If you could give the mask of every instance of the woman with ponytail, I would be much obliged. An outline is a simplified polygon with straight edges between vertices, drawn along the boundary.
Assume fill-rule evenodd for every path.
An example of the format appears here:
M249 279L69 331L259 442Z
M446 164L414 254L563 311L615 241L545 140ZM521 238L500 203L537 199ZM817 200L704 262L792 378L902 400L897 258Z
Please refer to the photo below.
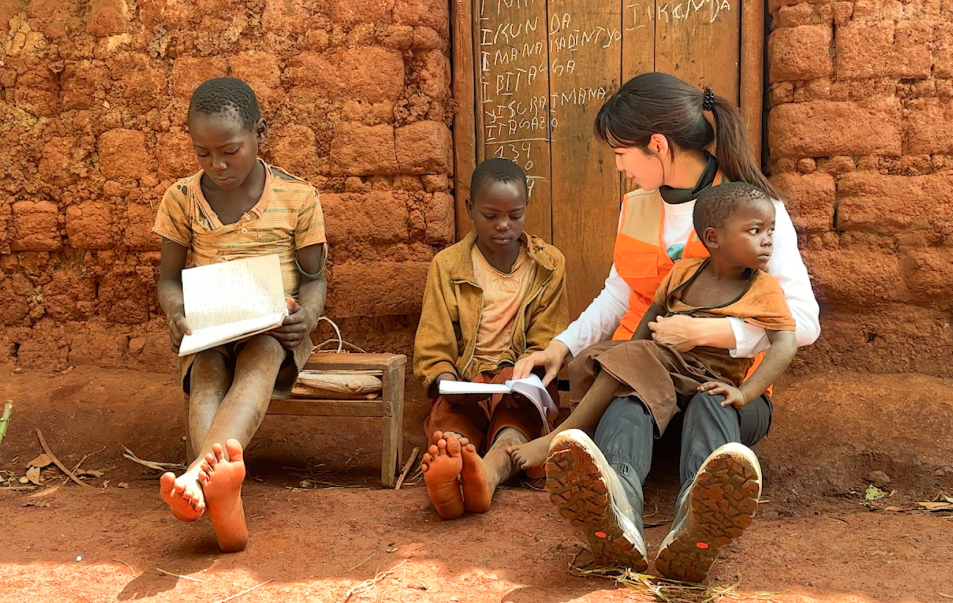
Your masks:
M595 135L614 149L617 168L640 187L623 198L612 267L602 292L579 317L545 349L518 361L513 376L526 377L535 366L546 370L544 382L549 383L567 361L589 347L608 339L630 339L654 298L657 287L679 258L707 257L708 251L695 234L692 221L695 200L701 191L724 182L738 181L759 187L775 200L774 251L764 270L778 279L795 322L798 346L811 345L819 335L818 307L798 248L795 229L774 187L766 178L752 154L739 109L709 88L699 90L670 74L646 73L629 80L603 105L595 121ZM723 396L701 392L682 405L683 415L680 473L682 487L671 532L660 548L655 567L666 577L691 581L704 579L720 549L750 524L761 488L761 469L749 447L765 436L770 425L772 406L767 393L739 408L722 406ZM646 551L642 535L643 483L651 465L653 440L662 433L649 408L633 395L613 400L595 427L594 441L583 435L568 443L553 439L547 464L547 486L562 515L584 530L598 562L644 570ZM727 349L736 358L752 358L770 346L764 330L737 318L671 317L659 317L649 324L654 341L683 353L700 346ZM729 471L707 474L715 452L730 444ZM745 490L734 497L715 495L726 490Z

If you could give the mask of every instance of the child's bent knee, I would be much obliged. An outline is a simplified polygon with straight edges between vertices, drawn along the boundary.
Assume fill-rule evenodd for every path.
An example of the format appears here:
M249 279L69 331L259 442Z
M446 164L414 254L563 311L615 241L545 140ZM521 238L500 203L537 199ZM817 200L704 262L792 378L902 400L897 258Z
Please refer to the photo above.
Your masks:
M250 338L245 344L240 355L244 355L247 351L257 356L261 355L278 360L279 362L284 360L287 352L279 340L268 334L260 334Z

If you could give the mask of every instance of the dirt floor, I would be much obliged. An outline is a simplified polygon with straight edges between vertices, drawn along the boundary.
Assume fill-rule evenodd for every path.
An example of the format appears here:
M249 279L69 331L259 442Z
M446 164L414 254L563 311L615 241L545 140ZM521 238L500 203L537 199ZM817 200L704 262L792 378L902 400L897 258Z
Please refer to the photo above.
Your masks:
M172 518L157 497L157 473L121 457L123 444L145 459L174 463L184 457L182 401L169 374L78 368L66 374L16 372L1 367L0 401L13 400L16 406L0 452L0 477L15 488L29 461L41 452L34 429L40 428L53 451L70 468L91 452L83 467L103 472L85 480L91 487L63 484L58 469L43 470L44 490L0 490L0 553L1 601L97 601L130 600L218 602L267 581L234 601L394 601L507 603L658 600L645 589L619 588L607 579L571 576L569 563L585 564L588 552L535 483L515 483L500 492L490 513L445 523L433 512L419 483L397 492L379 489L379 427L371 422L269 417L248 452L250 478L244 491L252 538L247 551L229 556L218 553L207 521L184 525ZM917 503L953 493L953 381L908 375L829 374L788 380L777 387L774 431L756 449L765 468L766 490L757 520L716 565L708 583L715 588L740 583L724 600L772 600L783 602L950 601L953 595L953 513L922 511ZM677 486L672 442L663 441L647 489L647 536L653 553L668 529ZM407 449L420 443L417 417L406 424ZM887 496L865 504L864 495L874 481ZM375 583L364 582L392 569Z

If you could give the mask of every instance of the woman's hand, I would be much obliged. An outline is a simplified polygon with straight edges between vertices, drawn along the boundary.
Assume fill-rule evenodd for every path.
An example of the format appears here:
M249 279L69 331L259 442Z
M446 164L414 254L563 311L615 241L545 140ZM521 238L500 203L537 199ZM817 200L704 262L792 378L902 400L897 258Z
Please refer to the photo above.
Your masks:
M569 353L568 347L563 343L557 340L553 340L545 350L534 352L528 356L517 361L513 373L513 379L519 379L528 377L535 367L541 367L546 371L542 381L547 386L557 375Z
M725 396L725 400L720 403L722 407L732 406L739 410L748 403L742 391L738 388L721 382L709 381L698 386L698 391L707 393L711 395L721 395Z
M675 315L670 317L658 316L655 321L648 322L648 326L652 333L652 339L660 345L672 348L679 352L688 352L698 345L698 340L708 333L700 322L706 320L683 315Z
M311 332L316 328L317 317L310 311L296 302L292 297L287 302L289 314L283 321L281 326L269 332L279 340L284 348L290 350L296 348L304 338L309 337Z
M171 345L174 351L178 352L184 335L191 335L192 331L185 317L183 312L177 312L168 317L169 330Z

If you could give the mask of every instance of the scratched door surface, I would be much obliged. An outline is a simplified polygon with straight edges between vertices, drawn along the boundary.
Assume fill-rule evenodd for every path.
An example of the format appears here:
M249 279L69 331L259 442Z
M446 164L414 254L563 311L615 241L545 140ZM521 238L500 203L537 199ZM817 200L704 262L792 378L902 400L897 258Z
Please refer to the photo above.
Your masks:
M473 27L476 160L500 156L519 163L529 175L530 189L527 230L555 244L566 256L571 313L575 318L600 291L611 266L614 235L618 222L621 196L627 188L616 169L612 150L593 136L593 121L602 104L624 81L643 72L655 70L669 72L699 86L711 85L718 94L739 101L741 0L688 0L671 2L632 0L471 0Z

